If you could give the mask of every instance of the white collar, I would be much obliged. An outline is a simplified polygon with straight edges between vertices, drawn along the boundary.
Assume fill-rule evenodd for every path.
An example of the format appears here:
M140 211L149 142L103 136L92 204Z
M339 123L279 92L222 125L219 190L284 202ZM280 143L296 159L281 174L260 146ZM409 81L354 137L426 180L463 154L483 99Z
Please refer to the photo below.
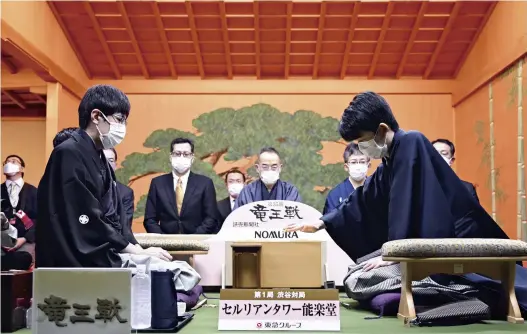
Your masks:
M172 172L173 177L175 181L178 181L180 178L183 184L187 184L190 172L190 170L183 174L185 175L179 176L173 171Z
M9 188L9 186L13 183L17 184L20 188L21 190L22 186L23 188L24 182L23 178L20 178L14 181L10 180L6 180L6 187Z

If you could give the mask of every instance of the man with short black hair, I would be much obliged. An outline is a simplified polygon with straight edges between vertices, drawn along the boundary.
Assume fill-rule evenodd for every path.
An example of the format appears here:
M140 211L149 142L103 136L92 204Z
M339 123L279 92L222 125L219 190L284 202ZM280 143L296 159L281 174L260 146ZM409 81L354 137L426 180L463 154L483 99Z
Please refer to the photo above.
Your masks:
M216 202L216 194L213 182L210 178L190 171L194 158L194 142L187 138L175 138L170 145L171 152L169 157L172 167L172 172L152 179L147 197L144 219L144 227L148 233L173 234L212 234L217 231L219 215Z
M75 132L79 129L75 127L69 127L63 129L56 134L53 140L53 147L57 146L71 137L73 134Z
M103 150L112 148L122 141L126 133L126 124L130 111L130 104L126 95L116 88L108 85L97 85L88 89L81 101L78 109L80 129L73 132L70 138L55 147L50 157L38 189L38 217L40 227L36 230L36 267L120 267L124 264L119 253L124 253L153 256L168 261L172 258L167 252L159 248L143 249L139 246L131 244L122 234L126 218L116 189L114 172L109 166Z
M455 147L453 143L449 140L440 138L431 142L434 147L443 158L448 165L451 167L456 158L455 155ZM472 183L461 180L467 189L479 203L479 199L475 188Z
M220 216L220 222L218 230L220 229L228 215L232 212L237 198L240 193L245 185L246 177L244 173L238 169L231 169L225 173L224 179L228 190L229 196L225 198L218 202L218 209Z
M380 250L384 243L391 240L429 238L495 238L508 239L507 235L467 191L460 179L444 161L433 146L422 133L415 131L406 132L401 129L384 97L372 92L365 92L355 96L343 113L339 128L342 138L347 141L356 141L361 152L373 159L383 159L376 171L368 178L363 187L356 189L346 201L337 209L325 215L313 223L297 224L287 227L286 231L299 231L312 233L325 228L332 237L336 235L346 235L349 239L348 244L340 247L355 261L359 258ZM394 264L376 257L368 262L366 270Z
M280 174L282 169L282 165L279 153L274 147L266 147L261 149L258 160L255 166L260 178L244 187L237 198L233 210L244 205L258 201L273 200L284 200L300 202L302 201L297 188L293 185L280 179Z
M368 170L371 165L370 158L362 153L359 149L357 144L353 143L349 143L346 148L343 155L344 163L344 168L349 175L349 177L332 189L328 194L324 207L323 214L330 212L337 208L355 189L363 185L366 179Z

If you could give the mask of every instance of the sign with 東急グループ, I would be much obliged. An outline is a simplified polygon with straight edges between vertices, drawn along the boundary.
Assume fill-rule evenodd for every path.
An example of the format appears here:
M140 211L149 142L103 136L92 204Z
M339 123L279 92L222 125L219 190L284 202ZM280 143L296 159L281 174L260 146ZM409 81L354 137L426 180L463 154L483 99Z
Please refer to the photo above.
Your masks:
M307 289L303 290L293 289L222 289L220 295L218 330L239 330L243 331L254 330L335 331L340 331L340 308L338 289Z
M131 330L131 271L127 269L113 268L88 269L84 268L39 268L34 271L33 283L32 326L32 333L39 334L129 334Z
M314 221L320 218L321 214L315 209L305 204L291 201L258 201L242 206L231 213L224 222L221 229L218 234L212 236L210 240L239 241L292 241L296 240L301 241L327 241L331 239L325 230L317 233L289 232L285 232L284 228L291 224Z

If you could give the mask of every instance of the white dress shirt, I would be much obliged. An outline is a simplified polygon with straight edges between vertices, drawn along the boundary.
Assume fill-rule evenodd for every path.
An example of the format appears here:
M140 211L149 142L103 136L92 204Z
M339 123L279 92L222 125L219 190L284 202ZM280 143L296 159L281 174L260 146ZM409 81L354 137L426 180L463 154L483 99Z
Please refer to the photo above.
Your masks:
M19 195L22 188L24 184L24 180L21 178L18 179L14 181L8 180L6 180L6 185L9 196L10 201L13 208L16 208L17 205L19 200Z
M176 190L179 179L181 178L182 186L183 190L183 194L185 194L188 182L189 174L190 173L188 170L188 172L180 177L174 172L171 174L173 174L174 186L174 191Z

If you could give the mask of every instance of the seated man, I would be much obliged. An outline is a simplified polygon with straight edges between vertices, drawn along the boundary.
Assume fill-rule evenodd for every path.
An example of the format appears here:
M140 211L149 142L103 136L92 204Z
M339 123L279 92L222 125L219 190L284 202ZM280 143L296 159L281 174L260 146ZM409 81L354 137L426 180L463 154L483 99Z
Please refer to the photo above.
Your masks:
M233 210L244 205L254 202L268 200L284 200L302 202L301 197L296 187L287 182L280 180L280 174L282 167L280 156L277 150L271 147L261 149L256 166L255 167L259 175L259 179L249 184L243 188L238 197Z
M399 126L387 102L380 96L372 92L357 94L343 113L339 129L341 136L348 141L357 141L361 152L373 159L383 159L377 170L366 180L363 187L356 189L346 201L337 209L325 215L317 221L291 226L286 230L293 231L313 232L326 228L330 236L346 235L349 239L346 245L339 245L354 261L380 249L385 242L392 240L419 238L508 238L504 232L465 188L464 184L444 161L424 135L416 131L404 132ZM372 260L371 267L385 266L391 264L377 257Z
M4 213L0 211L1 237L1 258L0 262L1 266L1 271L18 270L27 270L30 268L33 261L32 255L28 252L22 251L17 251L13 248L16 244L18 237L18 230L9 221Z
M130 104L126 94L109 85L97 85L88 89L81 101L78 109L80 129L72 134L72 137L55 147L50 157L38 189L38 215L40 227L36 231L36 267L122 267L124 263L119 253L149 255L168 261L172 257L165 251L158 248L143 249L130 243L123 235L124 217L123 209L116 190L114 172L108 165L103 150L116 146L123 140L126 133L126 122L130 112Z
M370 158L363 154L358 148L357 144L353 143L349 143L346 148L343 155L344 161L344 169L348 172L349 177L332 189L328 194L324 207L323 214L330 212L337 208L355 189L363 185L366 179L368 170L371 164L370 162Z
M433 141L432 140L432 144L436 150L440 153L443 158L448 165L451 166L455 160L455 148L454 144L450 141L446 139L437 139ZM473 184L465 181L461 180L467 189L479 203L479 199L476 190Z
M29 183L25 182L23 178L26 165L23 159L17 155L10 155L5 160L3 168L6 180L1 186L1 210L17 230L17 238L16 243L9 248L8 253L19 252L26 252L32 256L34 255L35 231L35 226L37 219L37 188ZM16 256L20 256L27 257L27 255L17 255Z
M218 230L220 230L223 223L234 207L237 197L244 187L246 179L246 177L244 173L237 169L230 169L225 175L225 182L229 192L229 196L225 198L218 202L218 209L220 216L219 226Z
M216 200L216 194L213 182L210 178L189 171L194 160L194 143L188 138L176 138L170 143L172 172L154 178L151 182L145 209L144 222L145 229L149 233L172 234L211 234L216 232L218 227L218 215Z
M130 188L117 181L116 185L118 196L123 206L124 212L126 218L125 223L122 227L122 233L129 242L138 247L140 247L133 233L131 224L133 219L134 205L134 197L133 190ZM78 131L78 128L69 127L71 128L66 128L57 133L53 141L53 146L55 147L62 143L71 137L74 133ZM115 170L115 164L117 155L115 149L113 148L108 150L103 151L110 166Z

